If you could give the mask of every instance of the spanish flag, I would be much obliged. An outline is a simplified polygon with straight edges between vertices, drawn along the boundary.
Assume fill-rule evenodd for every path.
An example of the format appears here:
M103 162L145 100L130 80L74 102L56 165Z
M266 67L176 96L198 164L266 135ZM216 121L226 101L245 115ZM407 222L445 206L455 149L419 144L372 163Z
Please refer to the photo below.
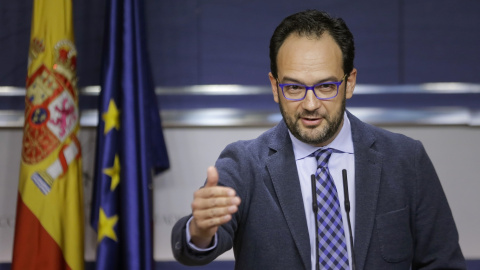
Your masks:
M25 104L25 119L17 205L17 211L12 266L12 270L47 269L84 269L84 225L81 149L77 137L79 129L79 118L76 67L76 51L74 43L71 0L34 0L33 10Z

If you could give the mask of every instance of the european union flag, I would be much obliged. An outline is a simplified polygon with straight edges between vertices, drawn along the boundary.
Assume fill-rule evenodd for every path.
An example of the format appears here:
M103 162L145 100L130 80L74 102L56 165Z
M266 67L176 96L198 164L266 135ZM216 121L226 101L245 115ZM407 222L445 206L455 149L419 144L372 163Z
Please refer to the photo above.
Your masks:
M151 194L150 190L152 175L168 168L169 163L166 149L146 50L143 15L144 8L142 0L109 0L107 4L107 16L106 20L102 83L101 87L97 141L95 178L91 216L91 224L98 234L96 269L153 269L152 241Z

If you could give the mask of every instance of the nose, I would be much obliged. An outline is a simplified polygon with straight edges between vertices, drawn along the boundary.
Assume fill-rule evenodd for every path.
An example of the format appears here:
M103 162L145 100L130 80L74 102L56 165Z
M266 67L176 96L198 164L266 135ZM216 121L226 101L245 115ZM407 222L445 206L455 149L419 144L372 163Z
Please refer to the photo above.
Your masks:
M313 91L314 90L308 89L305 97L302 103L303 108L306 110L310 111L314 111L320 107L321 105L321 101L318 99L316 97Z

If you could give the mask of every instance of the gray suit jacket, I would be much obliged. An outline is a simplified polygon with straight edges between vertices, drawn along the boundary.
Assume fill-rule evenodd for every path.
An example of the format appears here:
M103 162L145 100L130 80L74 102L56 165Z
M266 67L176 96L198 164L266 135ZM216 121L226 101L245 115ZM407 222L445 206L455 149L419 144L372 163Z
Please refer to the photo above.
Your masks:
M356 201L354 249L357 269L466 269L465 263L458 241L458 234L449 206L434 168L421 143L399 134L395 134L366 124L347 112L351 123L355 157L355 183ZM204 253L197 253L186 245L185 227L190 215L177 222L172 231L172 250L176 259L185 265L200 265L209 263L222 253L233 247L236 260L235 269L300 269L311 270L309 237L297 170L291 141L285 123L281 123L254 140L236 142L226 147L216 162L220 184L234 188L242 201L238 211L230 222L220 227L218 231L218 245L214 250Z

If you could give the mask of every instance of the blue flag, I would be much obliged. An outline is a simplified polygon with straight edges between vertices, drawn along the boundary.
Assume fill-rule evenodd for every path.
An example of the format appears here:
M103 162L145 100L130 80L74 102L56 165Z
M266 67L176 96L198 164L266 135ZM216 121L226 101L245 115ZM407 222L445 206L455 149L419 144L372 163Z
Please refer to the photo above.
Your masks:
M143 15L144 8L142 0L109 0L107 4L107 12L103 58L103 70L99 109L99 120L97 132L96 164L91 214L91 224L97 232L97 250L96 269L153 269L152 237L152 201L150 189L153 174L167 169L169 165L161 124L146 48Z

